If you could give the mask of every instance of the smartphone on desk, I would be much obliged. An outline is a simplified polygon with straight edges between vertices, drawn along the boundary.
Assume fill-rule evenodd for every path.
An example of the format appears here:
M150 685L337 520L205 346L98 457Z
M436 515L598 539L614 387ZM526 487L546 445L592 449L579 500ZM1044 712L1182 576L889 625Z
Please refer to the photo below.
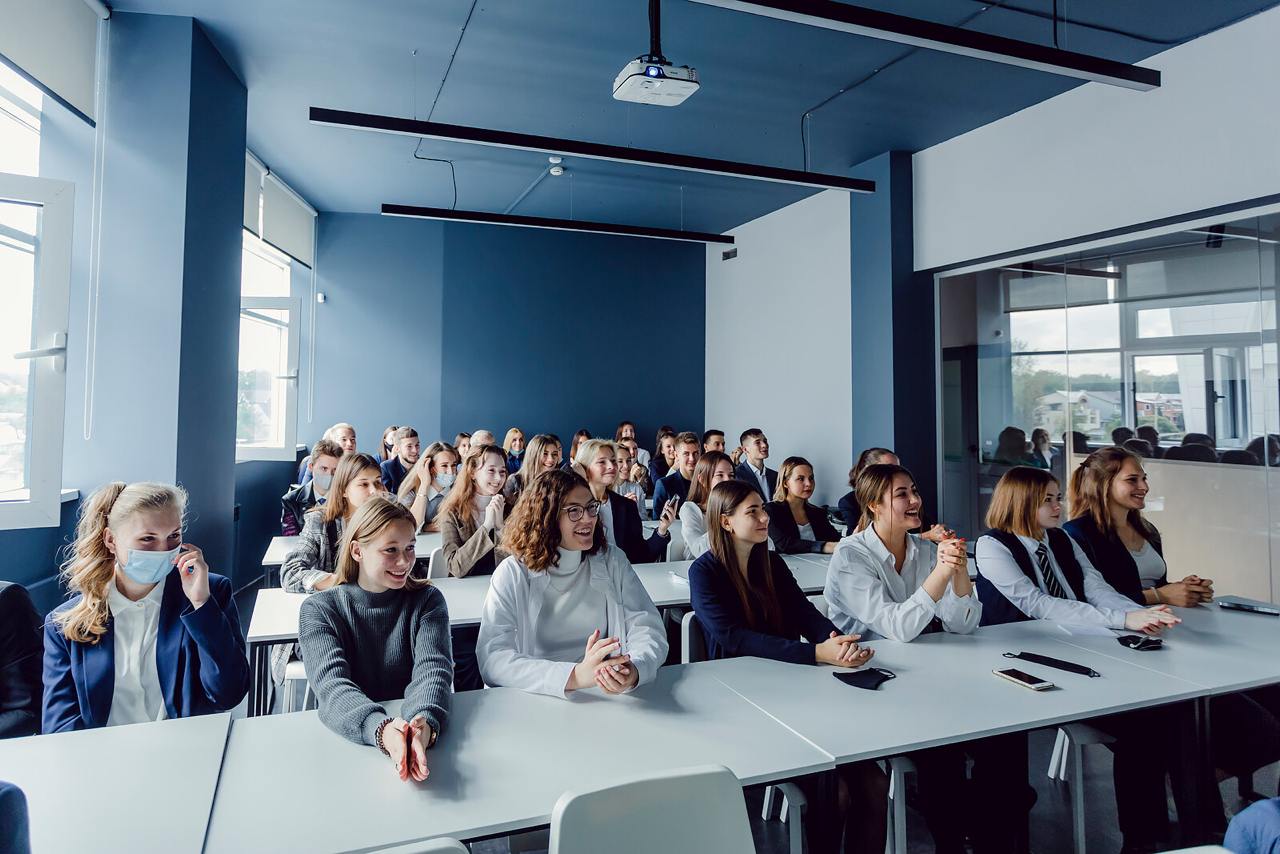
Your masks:
M1054 688L1056 684L1014 668L992 670L993 674L1012 682L1035 691L1040 691Z

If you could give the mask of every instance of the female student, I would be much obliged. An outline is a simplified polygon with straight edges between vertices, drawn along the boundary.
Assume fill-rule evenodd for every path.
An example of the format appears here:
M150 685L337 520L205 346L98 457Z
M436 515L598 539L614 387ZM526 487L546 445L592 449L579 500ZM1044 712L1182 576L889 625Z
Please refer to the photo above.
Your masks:
M525 438L523 433L518 427L511 427L507 432L503 442L503 448L505 452L507 469L509 474L514 474L520 470L525 444Z
M589 439L581 444L576 461L591 490L593 500L599 504L599 518L608 544L620 548L632 564L653 562L663 560L670 541L669 528L676 515L676 506L670 502L663 508L655 531L646 539L636 505L613 490L617 477L615 445L607 440Z
M560 468L562 457L562 446L558 437L553 434L537 434L529 441L520 470L509 477L503 492L508 504L513 507L521 491L535 478L542 473Z
M808 503L816 485L811 464L805 458L792 456L785 459L780 470L774 499L765 506L770 518L769 535L778 551L785 554L806 553L832 553L840 536L828 520L826 510Z
M433 532L439 530L437 520L440 507L457 476L460 459L458 452L450 445L437 441L428 446L422 453L414 466L401 484L397 494L399 502L409 507L418 523L420 532ZM425 479L428 485L425 489L420 486Z
M1144 608L1110 587L1077 544L1060 527L1062 510L1060 485L1048 470L1018 465L1005 473L995 488L986 518L990 530L976 542L977 587L982 606L982 626L1040 618L1066 624L1084 624L1154 634L1181 622L1165 604ZM1165 788L1168 754L1151 746L1176 742L1175 727L1166 712L1146 710L1137 714L1111 716L1090 722L1115 736L1113 771L1119 822L1126 850L1159 850L1168 831Z
M615 432L615 442L621 442L628 439L636 442L637 435L635 423L630 421L624 420L618 426ZM634 452L635 463L647 468L648 463L650 459L650 455L648 451L638 447L638 442Z
M694 561L689 570L691 600L712 658L755 656L798 664L827 664L845 668L861 666L871 658L873 651L859 647L856 636L844 635L809 602L780 556L767 550L770 522L757 489L744 481L732 480L716 484L706 502L710 550ZM810 852L838 852L843 838L845 853L882 854L885 844L887 783L876 762L862 762L840 768L841 793L831 797L820 796L818 784L803 783L812 804L808 827ZM831 802L851 802L853 815L844 815Z
M309 593L327 588L333 584L339 542L345 526L359 507L373 497L383 492L380 467L374 458L366 454L348 454L339 462L327 502L306 514L303 530L295 547L286 557L281 570L281 586L288 591Z
M505 527L503 546L512 554L495 571L482 613L476 656L486 685L516 687L530 692L566 697L572 691L599 686L606 694L623 694L652 679L667 655L668 645L661 618L622 551L607 544L598 518L600 504L593 499L587 483L573 471L556 470L539 475L526 489Z
M455 435L455 439L453 445L459 455L460 460L464 460L469 455L471 446L471 433L460 432Z
M62 578L74 596L49 614L44 630L42 732L51 733L229 711L246 696L250 672L229 578L211 573L199 547L182 541L186 494L181 488L164 484L115 482L98 489L82 509L71 557L62 568Z
M474 446L471 455L463 462L459 479L443 501L438 518L443 551L451 575L461 578L470 575L491 575L498 563L508 557L500 545L503 527L508 511L506 501L502 493L507 479L505 452L496 445Z
M1139 457L1123 448L1109 447L1092 452L1073 472L1069 491L1073 518L1063 526L1108 584L1140 605L1162 604L1192 608L1213 599L1213 581L1194 575L1169 583L1159 532L1142 514L1149 485ZM1251 788L1247 782L1258 769L1280 758L1280 685L1212 699L1212 747L1215 767L1222 770L1223 776L1243 778L1242 795Z
M382 436L379 458L379 463L384 462L392 457L395 453L395 444L393 436L400 428L398 425L390 425L384 429Z
M710 544L705 516L709 497L712 490L719 483L734 479L734 466L727 454L712 451L703 454L696 465L687 499L679 506L679 517L682 523L681 533L687 559L696 559L708 551Z
M343 537L332 589L303 601L300 613L300 639L322 722L334 732L355 743L377 747L391 760L401 780L424 781L428 775L427 753L443 729L450 706L451 668L448 613L444 597L428 581L413 578L416 521L403 504L378 496L364 504L352 518ZM386 698L405 698L398 717L390 716L381 702Z
M890 449L879 447L871 447L862 451L853 468L849 471L848 482L851 490L838 500L838 513L850 533L857 529L861 521L862 512L857 500L856 487L858 477L867 466L878 464L901 465L900 459Z
M634 439L624 440L614 442L618 475L613 488L615 492L636 504L637 511L642 521L650 517L645 505L646 495L643 483L635 479L636 475L645 473L644 468L636 463Z
M650 483L656 488L657 482L667 475L675 464L676 456L675 434L668 426L659 430L656 437L655 451L648 464L648 471Z
M567 469L571 467L576 460L578 451L583 442L592 438L590 432L584 428L576 431L573 435L571 441L571 445L568 454L564 457L561 467Z

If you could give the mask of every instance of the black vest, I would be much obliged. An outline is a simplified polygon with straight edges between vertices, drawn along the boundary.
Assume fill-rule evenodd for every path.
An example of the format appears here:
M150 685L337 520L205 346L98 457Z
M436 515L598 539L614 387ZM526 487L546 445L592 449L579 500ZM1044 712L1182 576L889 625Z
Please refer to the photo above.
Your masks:
M982 604L981 626L995 625L1031 619L1015 606L984 576L978 565L976 585L979 600ZM1054 528L1046 529L1049 547L1070 588L1081 602L1087 602L1084 591L1084 573L1074 555L1071 538L1062 530ZM1032 557L1015 534L1003 531L989 530L982 536L990 536L1008 549L1019 568L1037 589L1041 589Z

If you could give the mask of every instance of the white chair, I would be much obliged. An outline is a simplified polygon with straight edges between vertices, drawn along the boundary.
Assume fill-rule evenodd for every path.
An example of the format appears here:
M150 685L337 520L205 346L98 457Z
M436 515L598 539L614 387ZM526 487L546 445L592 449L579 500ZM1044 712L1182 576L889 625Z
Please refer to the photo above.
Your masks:
M815 594L808 597L809 600L824 617L829 617L829 605L822 594Z
M670 541L667 547L666 554L666 559L668 562L686 560L686 552L685 543L683 539L680 521L676 519L668 529L670 537Z
M596 854L605 848L612 854L649 854L657 850L669 854L707 854L711 852L750 852L755 850L740 783L727 767L707 765L636 777L604 788L582 792L567 792L559 798L552 815L549 854Z
M297 690L300 684L304 689L303 698L303 711L314 707L315 696L309 683L304 662L300 660L291 660L286 664L284 679L283 707L282 712L287 713L295 712Z
M456 839L442 837L435 839L419 842L407 843L385 848L374 849L370 854L469 854L468 848Z
M782 799L779 811L779 819L788 825L790 850L795 854L801 854L803 847L803 814L807 801L795 783L784 782L766 786L764 793L762 820L772 820L776 798L780 795ZM694 612L690 611L683 615L681 622L681 664L688 664L707 660L707 652L704 634Z
M429 556L427 578L443 578L449 575L447 564L443 554L443 549L440 545L432 550Z
M1074 851L1078 854L1084 854L1086 847L1085 839L1084 770L1083 760L1084 746L1113 743L1114 738L1095 728L1084 724L1073 723L1061 726L1058 730L1047 773L1051 780L1068 781L1068 764L1072 778L1069 782L1071 798Z

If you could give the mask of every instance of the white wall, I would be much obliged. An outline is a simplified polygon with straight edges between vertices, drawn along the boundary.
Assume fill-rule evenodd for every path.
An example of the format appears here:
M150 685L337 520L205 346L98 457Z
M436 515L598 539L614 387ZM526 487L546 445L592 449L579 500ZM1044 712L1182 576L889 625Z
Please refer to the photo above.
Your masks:
M1163 72L1162 87L1145 94L1093 82L916 154L913 158L916 270L929 269L1246 200L1280 192L1280 116L1269 93L1280 76L1280 7L1166 51L1140 64Z
M789 455L802 455L814 464L817 481L814 503L833 505L846 492L852 428L851 377L850 206L848 193L827 190L734 229L738 257L722 261L723 246L707 246L705 426L725 430L731 448L742 430L755 425L764 430L771 444L770 465L776 468Z

